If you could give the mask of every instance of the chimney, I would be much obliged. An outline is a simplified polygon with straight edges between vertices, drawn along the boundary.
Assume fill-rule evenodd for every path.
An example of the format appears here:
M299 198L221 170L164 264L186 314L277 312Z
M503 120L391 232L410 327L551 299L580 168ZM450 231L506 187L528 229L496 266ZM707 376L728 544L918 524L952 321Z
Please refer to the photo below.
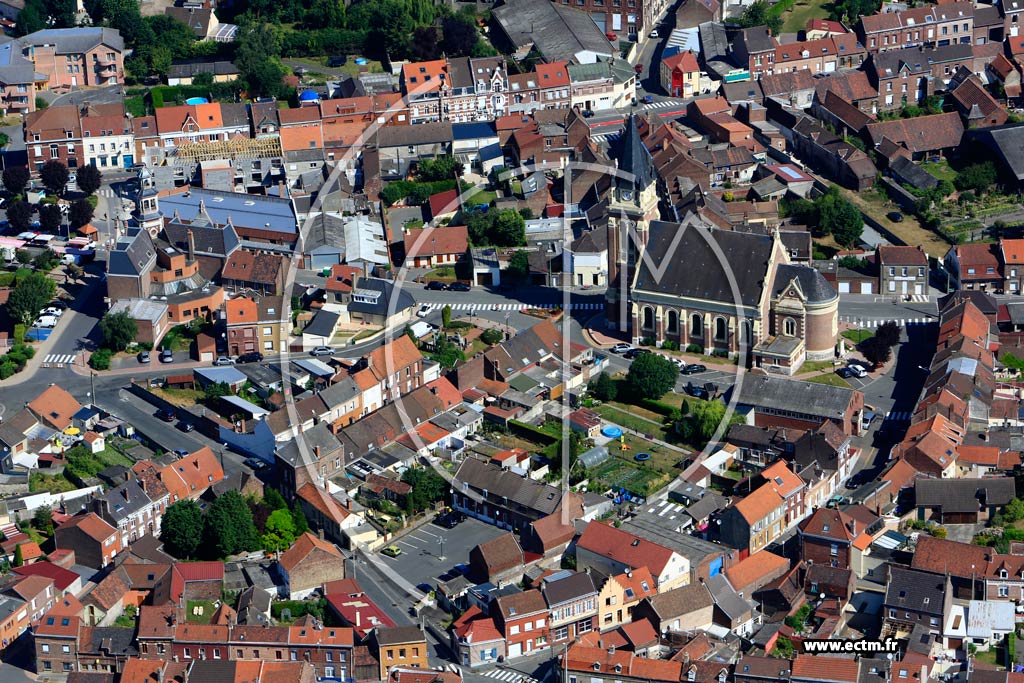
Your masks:
M349 498L345 500L345 509L347 510L351 510L351 504L352 506L351 499Z
M314 453L317 459L319 460L321 456L321 449L319 445L315 445L317 446L314 446Z
M616 650L616 646L613 644L608 647L608 653L611 657L615 654Z
M325 536L324 532L322 528L320 528L317 533L318 538L323 541L324 539L325 541Z
M361 611L357 608L356 612L356 616L355 623L356 629L359 629L361 626Z
M187 232L188 246L188 254L190 262L195 260L195 247L194 232L190 227Z
M157 670L157 683L164 683L164 675L165 677L164 669L166 665L165 663L160 665Z

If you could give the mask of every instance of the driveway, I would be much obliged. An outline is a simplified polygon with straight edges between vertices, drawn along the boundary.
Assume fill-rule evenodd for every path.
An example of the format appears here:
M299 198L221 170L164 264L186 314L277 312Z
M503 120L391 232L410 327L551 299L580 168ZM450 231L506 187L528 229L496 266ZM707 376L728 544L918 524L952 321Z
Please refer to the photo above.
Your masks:
M947 540L970 544L975 536L985 528L985 524L947 524L943 525L947 531Z
M80 105L85 102L93 104L104 104L119 103L123 101L122 86L117 85L94 88L74 90L63 95L58 95L45 91L39 93L40 97L49 100L49 106L74 105Z
M445 529L434 524L426 524L390 543L402 549L402 554L395 558L379 555L382 561L397 574L414 584L427 583L435 586L437 577L458 564L468 562L470 551L473 547L509 532L475 519L469 518L452 529Z

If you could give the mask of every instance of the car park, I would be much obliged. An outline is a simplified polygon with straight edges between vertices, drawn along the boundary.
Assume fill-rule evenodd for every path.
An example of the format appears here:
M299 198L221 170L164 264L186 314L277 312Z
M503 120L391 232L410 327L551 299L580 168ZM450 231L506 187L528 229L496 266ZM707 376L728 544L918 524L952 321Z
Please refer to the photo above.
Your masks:
M227 356L219 356L214 362L214 366L226 366L235 365L235 360Z
M262 353L258 352L250 352L239 355L237 359L237 363L258 363L263 361L264 357Z
M174 410L168 409L159 409L156 413L156 417L168 423L173 422L176 418L176 414Z
M443 291L447 289L446 284L440 281L434 280L426 283L425 289L432 291Z
M631 351L634 347L629 344L625 343L617 343L609 349L611 353L622 354Z
M330 347L324 346L319 346L314 348L310 351L310 355L315 356L328 356L334 354L334 349Z
M381 553L389 557L395 558L402 554L402 549L395 545L389 545L382 549Z
M707 367L702 364L687 364L681 368L680 372L684 375L699 374L707 371Z
M139 363L147 364L151 362L150 352L146 351L141 351L137 357Z

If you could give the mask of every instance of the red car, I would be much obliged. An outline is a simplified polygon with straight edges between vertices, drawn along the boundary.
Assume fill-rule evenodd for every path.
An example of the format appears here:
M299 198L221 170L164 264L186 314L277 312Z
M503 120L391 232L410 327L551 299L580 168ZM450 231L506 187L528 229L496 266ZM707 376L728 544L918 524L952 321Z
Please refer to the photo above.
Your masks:
M635 65L634 69L637 74L642 74L644 69L643 65L642 64L639 64Z
M609 41L613 42L617 40L617 35L611 32L608 32L605 34Z

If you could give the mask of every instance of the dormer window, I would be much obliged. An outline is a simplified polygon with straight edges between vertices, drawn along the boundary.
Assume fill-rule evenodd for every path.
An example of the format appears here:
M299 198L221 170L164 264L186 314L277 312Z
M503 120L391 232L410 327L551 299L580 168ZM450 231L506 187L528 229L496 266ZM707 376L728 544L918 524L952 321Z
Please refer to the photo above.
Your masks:
M1008 577L1008 573L1006 569L1001 569L999 573L1000 574L1000 578L1005 579Z
M690 669L687 674L687 680L691 682L695 681L696 679L696 670L694 669Z
M593 664L593 670L596 671L600 671L601 669L601 665L598 661Z

